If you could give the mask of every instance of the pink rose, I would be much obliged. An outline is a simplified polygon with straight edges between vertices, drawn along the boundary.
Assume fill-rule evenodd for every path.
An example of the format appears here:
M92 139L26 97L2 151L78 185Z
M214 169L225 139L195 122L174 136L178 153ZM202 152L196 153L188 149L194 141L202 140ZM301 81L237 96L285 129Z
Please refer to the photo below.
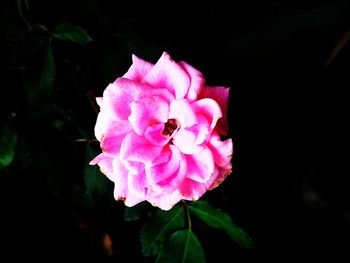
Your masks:
M232 167L231 161L233 150L232 139L221 140L220 135L227 135L228 126L226 116L229 92L229 88L206 86L204 76L196 69L185 62L175 62L165 51L155 65L133 55L131 68L122 76L118 78L104 90L103 97L97 97L97 102L100 108L95 128L95 136L99 140L102 151L90 164L98 164L101 170L109 179L115 183L114 195L117 200L124 200L126 206L133 206L145 200L164 210L169 210L182 199L187 200L197 200L208 190L212 189L219 185L231 171Z

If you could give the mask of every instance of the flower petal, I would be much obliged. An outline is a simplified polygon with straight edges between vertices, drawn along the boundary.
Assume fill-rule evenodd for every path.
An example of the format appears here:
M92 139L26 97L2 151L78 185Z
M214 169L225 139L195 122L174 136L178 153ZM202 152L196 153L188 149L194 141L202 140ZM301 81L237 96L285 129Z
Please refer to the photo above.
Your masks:
M144 198L148 190L149 184L147 180L147 178L144 172L137 174L130 174L129 172L128 179L128 188L131 194L139 198Z
M218 121L217 130L220 134L227 135L228 131L228 115L227 117L228 112L229 92L230 88L226 87L218 86L205 86L201 91L198 98L211 98L217 102L221 109L222 113L222 118Z
M213 133L211 136L208 146L213 154L215 162L217 166L222 167L226 165L231 161L233 152L233 145L232 140L231 138L224 141L221 141L220 137L217 133Z
M196 123L197 121L196 115L190 104L188 103L186 99L179 99L172 101L170 105L169 119L176 119L180 124L180 128L190 127Z
M161 194L157 196L151 197L148 198L148 202L152 204L153 206L158 207L163 210L167 211L169 210L180 201L181 201L182 197L182 196L179 190L177 188L176 190L169 194L163 195L165 194Z
M128 171L118 158L114 158L113 161L113 180L115 184L114 191L114 196L116 200L124 200L127 198L128 194Z
M133 80L137 82L141 82L146 74L151 70L154 65L140 58L133 54L132 57L132 64L128 70L123 76L125 78L127 78Z
M88 163L91 165L96 165L96 164L100 167L100 171L105 175L106 175L112 182L114 178L113 169L113 159L107 156L103 153L101 153L91 161Z
M164 135L163 132L165 125L164 123L157 123L159 124L154 124L147 127L144 135L146 139L150 142L155 145L162 146L166 145L169 141L171 137L169 136Z
M171 145L168 146L170 147L165 147L159 157L155 160L156 165L149 167L146 171L147 178L151 185L156 184L161 181L163 181L178 171L183 157L179 150L175 146ZM163 162L159 163L158 159L159 159L161 158ZM165 160L163 156L167 157Z
M211 176L213 175L214 169L214 159L212 154L209 148L204 148L199 154L186 155L187 169L187 178L200 183L204 183L208 181Z
M174 94L176 98L184 98L188 91L190 84L190 78L188 74L182 67L172 60L169 54L164 51L162 55L154 66L143 79L143 82L147 83L155 87L162 88L166 88Z
M214 129L218 120L222 117L222 113L220 108L216 101L212 99L206 98L193 102L191 105L194 109L197 114L200 114L207 118L210 124L211 129Z
M100 144L103 152L107 155L111 157L118 157L119 155L121 144L125 136L128 132L132 131L132 127L130 125L127 121L121 121L119 122L115 122L112 127L111 125L108 129L102 139Z
M146 129L149 125L159 123L161 122L166 123L168 118L169 111L169 107L168 102L161 97L154 96L152 97L144 97L137 101L135 101L130 104L131 108L131 113L128 119L134 130L138 135L143 135Z
M146 139L130 131L125 137L121 145L120 157L124 165L129 162L138 162L143 163L147 166L150 166L155 159L159 156L162 151L162 147L156 146L151 143Z
M191 131L184 128L185 129L180 129L174 134L173 139L173 143L182 153L187 154L196 154L200 153L203 149L203 146L199 145L196 144L196 134Z
M186 97L189 101L193 101L197 99L197 97L201 90L203 85L204 85L205 81L203 74L199 71L190 65L183 61L180 61L178 64L189 74L191 83L187 93Z

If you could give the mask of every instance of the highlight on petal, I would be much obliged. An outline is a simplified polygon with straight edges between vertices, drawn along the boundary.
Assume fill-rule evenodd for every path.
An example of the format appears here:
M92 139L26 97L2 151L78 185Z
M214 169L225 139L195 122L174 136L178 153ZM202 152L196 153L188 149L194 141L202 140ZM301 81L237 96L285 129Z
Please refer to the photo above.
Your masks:
M96 164L100 167L100 171L105 175L111 180L113 181L114 176L113 175L113 159L107 156L103 153L101 153L91 161L90 162L89 164L91 165L95 165Z
M121 145L120 152L120 158L124 165L129 162L138 162L143 163L149 167L155 159L159 156L162 151L162 147L157 146L149 142L147 139L132 132L129 132L125 137Z
M133 80L137 82L141 82L143 79L145 75L147 75L154 65L140 58L133 54L132 57L132 64L128 70L123 76L125 78L127 78Z
M191 104L194 109L197 113L202 115L207 118L209 122L212 129L216 126L217 121L222 117L222 113L220 108L218 104L212 99L206 98L194 102Z
M112 177L115 186L114 187L114 196L116 200L124 200L127 198L129 190L128 189L128 171L118 158L114 158L113 161L113 179Z
M232 139L230 138L224 141L221 140L219 135L217 133L213 133L210 139L208 146L213 154L216 165L220 167L222 167L226 165L231 161L233 152L233 146Z
M184 99L178 99L171 102L170 106L169 119L176 119L180 124L180 128L190 127L196 123L197 121L196 115L190 104Z
M205 82L205 80L203 74L199 71L187 63L183 61L181 61L177 63L185 70L186 70L190 77L190 81L191 83L187 93L186 98L190 101L195 101L203 86Z
M171 138L171 136L164 135L163 132L165 127L165 123L157 123L159 124L154 124L147 127L144 134L145 138L150 142L155 145L159 146L163 146L167 144Z
M210 98L217 102L221 109L222 113L222 118L218 121L217 130L220 134L227 135L228 131L228 116L227 118L228 111L229 93L229 89L228 87L216 86L204 86L200 93L198 98Z
M121 121L119 122L115 122L109 127L108 128L105 134L101 140L101 144L100 145L103 152L107 155L111 157L118 157L119 155L120 147L123 140L125 136L128 132L132 131L132 128L128 121Z
M197 138L195 133L185 128L177 131L173 137L173 144L177 147L178 147L181 152L185 154L197 154L203 150L203 146L201 145L196 144L196 142Z
M209 149L210 148L204 148L199 154L186 155L187 169L187 178L200 183L205 183L210 179L214 172L214 160L213 155Z
M144 198L148 190L149 184L147 180L147 178L144 172L137 174L129 174L128 179L128 188L131 194L132 194L137 197L142 198Z
M181 66L171 59L170 55L166 52L164 52L160 58L144 78L143 82L147 83L154 87L159 88L166 88L174 94L177 99L184 98L187 93L190 86L190 78L188 74Z
M153 97L145 97L131 103L131 113L128 119L134 130L136 134L142 136L149 125L156 124L162 122L164 123L167 122L169 111L169 106L167 102L161 97L155 96Z

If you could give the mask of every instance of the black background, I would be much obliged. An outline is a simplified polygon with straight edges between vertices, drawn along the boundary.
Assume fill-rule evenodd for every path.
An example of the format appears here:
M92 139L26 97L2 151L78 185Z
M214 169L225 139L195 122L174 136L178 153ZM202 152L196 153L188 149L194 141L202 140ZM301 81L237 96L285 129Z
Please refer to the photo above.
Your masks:
M209 85L231 86L229 110L230 133L234 142L233 172L222 185L204 196L220 208L230 213L234 221L251 236L256 247L253 251L240 249L223 233L206 228L198 223L194 227L205 250L208 262L242 262L248 260L259 262L264 259L278 261L328 258L337 263L350 252L350 195L348 179L349 173L346 141L347 133L350 78L350 47L347 41L332 60L328 60L350 30L350 2L345 0L323 1L247 1L192 3L185 1L162 2L74 1L29 1L30 10L24 13L31 23L39 23L51 30L61 23L68 21L86 30L95 41L84 47L58 42L52 44L57 62L56 102L64 109L69 109L83 128L92 134L96 115L84 94L91 91L98 97L110 82L125 72L130 65L132 53L154 63L165 49L176 60L185 60L203 73ZM107 207L101 199L93 209L80 208L66 193L71 186L80 182L84 159L68 153L72 148L71 144L60 141L60 135L41 122L37 130L33 120L32 127L17 124L31 141L44 141L49 157L54 159L51 170L58 169L64 180L53 194L42 181L48 171L37 166L20 172L17 168L1 173L1 236L4 242L0 247L10 258L2 262L11 262L18 257L42 259L52 262L124 262L121 258L143 262L153 262L153 258L142 258L138 237L142 222L125 222L122 217L123 205L119 202ZM23 90L17 71L9 66L9 52L15 44L24 42L27 36L25 25L18 15L15 2L4 0L1 4L1 34L2 112L16 111L20 117L27 110L18 92ZM74 77L80 89L78 96L67 81L63 70L78 64L81 70ZM109 232L113 242L113 256L108 257L102 248L101 233ZM77 145L74 154L84 152Z

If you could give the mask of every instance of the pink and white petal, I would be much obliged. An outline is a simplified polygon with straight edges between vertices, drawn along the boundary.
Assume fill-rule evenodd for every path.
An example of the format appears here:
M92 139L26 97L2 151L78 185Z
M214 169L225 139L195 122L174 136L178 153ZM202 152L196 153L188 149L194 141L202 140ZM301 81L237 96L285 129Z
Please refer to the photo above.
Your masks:
M183 155L180 160L179 159L180 163L178 169L170 176L169 176L163 180L158 182L155 184L151 184L152 189L160 189L160 192L166 195L171 193L180 187L185 179L187 174L187 164L186 160Z
M98 141L101 141L104 136L110 125L113 125L114 121L108 117L105 113L100 111L97 116L96 125L95 123L94 132L95 136Z
M121 145L120 156L123 163L131 161L144 163L146 166L150 166L155 159L159 156L162 151L162 147L157 146L151 143L146 139L130 131L125 137Z
M105 175L111 180L113 180L113 159L107 156L103 153L101 153L91 161L88 163L91 165L96 165L96 164L100 167L100 171Z
M206 183L200 183L196 181L186 178L183 183L180 187L179 189L183 199L191 201L193 201L197 200L205 194L209 189L209 188L217 178L218 176L218 171L219 170L215 169L213 174L212 175Z
M180 169L180 165L183 158L183 156L179 150L175 146L171 145L168 146L170 147L165 147L162 152L161 155L169 156L169 152L170 152L170 156L168 160L165 162L146 168L146 175L150 184L152 185L160 182L163 181L171 176Z
M197 154L201 152L204 148L202 145L195 144L197 139L196 136L193 132L186 129L180 129L174 134L173 139L173 144L184 154Z
M132 57L132 64L128 70L123 76L125 78L127 78L133 80L137 82L141 82L143 79L145 75L147 75L154 65L140 58L133 54Z
M154 124L147 127L144 135L147 140L153 144L158 146L162 146L166 145L169 141L171 137L169 136L164 135L163 133L165 125L164 123L157 123L159 124Z
M213 156L209 148L204 148L201 152L197 154L188 155L184 156L186 157L187 167L187 178L200 183L206 183L212 176L214 172L215 165Z
M103 97L96 97L95 100L96 98L96 102L100 108L101 106L102 108L103 101Z
M114 158L116 159L113 159L113 178L111 178L115 185L114 188L114 196L116 200L125 200L128 194L128 171L124 165L122 164L118 158Z
M144 199L146 198L141 198L136 196L129 192L125 200L124 199L124 204L129 207L132 207L146 200Z
M221 109L223 117L218 121L217 129L220 134L227 135L228 131L228 119L227 114L228 114L229 92L230 88L226 87L218 86L205 86L199 95L199 98L211 98L216 101L219 105Z
M153 206L158 207L163 210L166 211L170 210L170 209L180 201L181 201L182 197L180 192L177 188L176 190L169 194L163 195L165 194L161 194L157 196L148 198L148 202L152 204Z
M230 162L231 162L233 151L233 146L232 139L230 138L224 141L221 141L220 137L217 133L213 133L208 144L208 146L211 150L212 153L214 157L215 162L217 166L222 167L226 165Z
M190 65L183 61L178 62L178 64L185 70L186 70L190 77L191 83L187 93L186 98L190 101L195 101L203 86L205 82L205 80L203 74L199 71Z
M217 102L212 99L206 98L193 102L191 105L197 114L200 114L207 118L210 124L211 129L214 129L218 120L222 117L222 112Z
M165 123L167 122L169 111L169 105L167 101L160 97L155 96L153 97L144 97L137 101L135 101L130 104L131 108L131 113L128 119L134 130L137 135L143 135L147 127L150 125L162 122Z
M196 115L194 110L191 105L190 105L186 99L179 99L172 101L170 105L169 119L175 119L180 123L180 127L183 128L190 127L196 123L197 121Z
M174 94L177 99L184 98L188 91L190 84L190 78L188 74L181 66L171 59L170 55L166 52L164 52L160 58L144 78L142 81L149 84L156 88L166 88Z
M132 129L129 123L125 121L120 121L122 122L115 123L114 126L109 127L102 139L100 145L102 150L107 156L114 157L118 157L119 155L121 144L125 137L127 133L132 131Z
M130 110L129 103L133 100L131 96L126 92L121 90L118 86L114 84L110 84L105 90L103 94L103 107L101 107L101 111L102 111L113 120L123 120L127 119L131 112Z
M139 174L128 174L128 188L130 193L135 196L140 198L144 198L148 192L149 184L147 180L147 178L144 172L143 172Z
M175 100L175 96L169 90L165 88L149 88L149 86L141 83L144 87L140 93L134 98L137 98L137 100L146 97L155 97L153 96L164 98L162 99L166 100L170 105L171 101Z
M221 184L226 178L226 177L232 173L232 167L231 163L228 163L227 165L223 167L217 168L219 172L218 171L218 176L216 177L214 182L209 186L208 190L212 190Z
M208 120L206 118L199 114L198 116L197 114L197 124L196 124L191 127L186 129L187 130L193 133L196 138L195 143L195 144L199 145L205 142L208 138L210 134L210 128Z

